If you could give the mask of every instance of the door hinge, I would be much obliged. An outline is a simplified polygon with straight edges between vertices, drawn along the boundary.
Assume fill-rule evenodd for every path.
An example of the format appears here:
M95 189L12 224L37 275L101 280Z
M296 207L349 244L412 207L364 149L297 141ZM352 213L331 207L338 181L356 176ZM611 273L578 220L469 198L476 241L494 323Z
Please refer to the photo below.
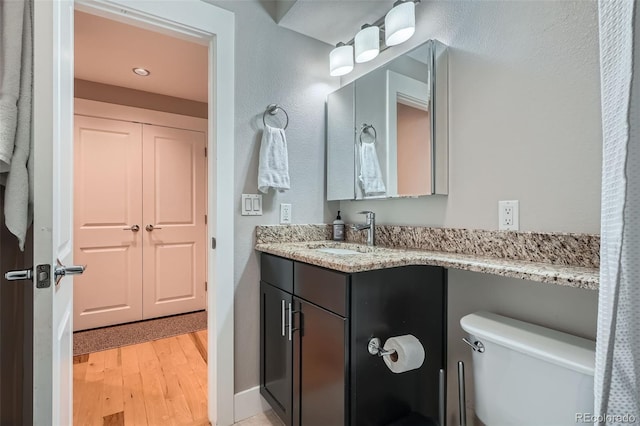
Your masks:
M205 225L207 224L208 220L208 218L206 214L204 216L204 221Z
M208 157L208 149L206 146L204 149L204 153L205 157Z
M208 284L205 280L205 292L208 291Z
M216 238L214 237L212 237L211 242L211 247L212 249L216 249L216 243L217 245Z

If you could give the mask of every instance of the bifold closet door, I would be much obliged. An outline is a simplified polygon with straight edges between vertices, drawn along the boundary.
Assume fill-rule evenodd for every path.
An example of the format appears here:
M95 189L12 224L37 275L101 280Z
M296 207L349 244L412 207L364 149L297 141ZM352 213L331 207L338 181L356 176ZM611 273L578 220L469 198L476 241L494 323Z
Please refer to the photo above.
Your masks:
M206 253L206 229L205 218L207 197L206 190L206 160L205 155L206 133L151 125L143 125L143 226L141 231L144 239L143 262L143 319L205 309Z
M142 215L142 124L75 115L74 202L74 259L76 263L89 265L84 274L76 276L74 280L74 331L139 320L142 316L142 258L143 228L140 222ZM141 228L136 232L135 224Z

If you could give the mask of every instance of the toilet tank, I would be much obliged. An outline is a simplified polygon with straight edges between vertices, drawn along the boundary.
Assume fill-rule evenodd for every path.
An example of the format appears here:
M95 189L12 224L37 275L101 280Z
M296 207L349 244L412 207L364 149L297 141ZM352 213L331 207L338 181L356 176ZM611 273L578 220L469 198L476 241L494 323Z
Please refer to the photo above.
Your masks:
M484 345L484 352L474 351L472 370L475 394L475 410L477 417L487 426L517 425L548 426L575 425L579 413L593 413L593 380L595 357L595 342L565 333L488 312L477 312L461 318L461 326L468 333L470 342L478 341Z

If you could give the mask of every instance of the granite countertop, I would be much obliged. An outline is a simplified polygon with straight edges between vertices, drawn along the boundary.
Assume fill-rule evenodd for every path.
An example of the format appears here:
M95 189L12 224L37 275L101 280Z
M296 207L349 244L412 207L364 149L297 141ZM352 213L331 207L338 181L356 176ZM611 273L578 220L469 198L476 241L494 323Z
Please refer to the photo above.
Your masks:
M370 247L360 244L336 242L325 240L299 242L273 242L269 243L259 242L254 248L259 251L347 273L351 273L409 265L428 265L479 272L579 288L597 290L599 281L599 268L575 266L476 255L414 249L378 247ZM317 251L318 248L343 248L357 251L361 254L334 254Z

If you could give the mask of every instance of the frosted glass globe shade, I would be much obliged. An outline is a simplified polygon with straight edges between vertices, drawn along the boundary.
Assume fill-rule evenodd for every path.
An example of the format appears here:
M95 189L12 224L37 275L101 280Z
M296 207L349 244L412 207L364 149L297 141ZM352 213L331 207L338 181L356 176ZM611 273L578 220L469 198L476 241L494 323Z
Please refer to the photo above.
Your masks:
M407 1L396 6L389 11L385 18L385 42L387 46L392 46L397 45L409 39L415 33L415 3L412 1Z
M341 76L347 74L352 71L354 66L353 53L353 46L349 45L344 45L334 48L330 53L330 76Z
M379 27L375 26L369 26L360 30L356 35L354 40L355 50L355 61L358 63L368 62L378 56L380 48L380 42Z

